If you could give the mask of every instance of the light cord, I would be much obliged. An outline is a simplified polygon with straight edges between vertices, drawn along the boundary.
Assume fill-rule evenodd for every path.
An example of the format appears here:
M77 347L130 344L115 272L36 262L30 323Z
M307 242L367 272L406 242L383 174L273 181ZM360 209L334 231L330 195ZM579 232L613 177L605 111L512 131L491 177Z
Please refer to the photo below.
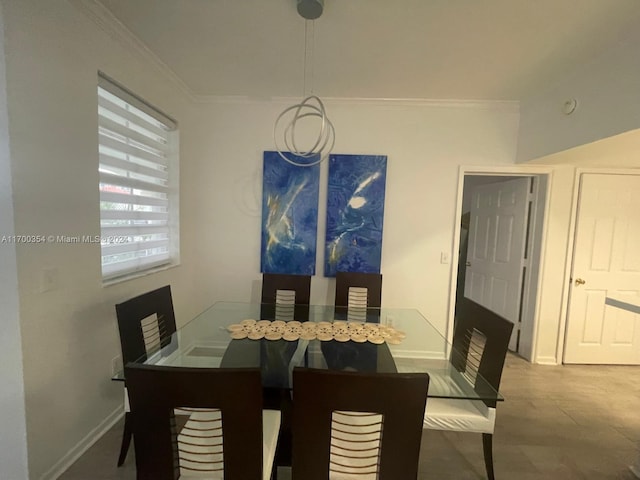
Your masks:
M313 20L310 27L308 18L305 22L304 54L303 71L303 100L299 103L289 107L280 113L275 122L273 133L274 141L278 155L292 165L303 167L311 167L324 161L332 150L335 143L335 131L332 123L327 117L323 102L314 93L313 79L314 75L314 63L313 58L315 38L315 24ZM320 127L316 140L312 147L307 150L300 150L297 145L296 134L297 122L305 118L320 118ZM319 156L318 160L306 163L299 162L287 156L286 153L299 158L308 159L317 155ZM307 97L307 82L309 63L311 72L310 82L310 93ZM280 130L286 152L282 150L281 145L278 141L278 134ZM284 118L292 114L291 119L284 125Z

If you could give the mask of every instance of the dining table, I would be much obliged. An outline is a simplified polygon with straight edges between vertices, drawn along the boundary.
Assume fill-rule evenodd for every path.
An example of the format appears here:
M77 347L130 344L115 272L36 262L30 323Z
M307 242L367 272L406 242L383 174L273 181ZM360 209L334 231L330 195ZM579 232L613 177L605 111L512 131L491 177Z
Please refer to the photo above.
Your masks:
M472 400L503 401L502 396L479 375L471 375L453 366L462 363L450 361L457 353L439 330L415 308L384 307L380 308L352 309L330 305L306 305L284 306L257 303L220 301L215 303L176 330L158 351L141 359L139 363L177 367L216 368L261 368L263 387L268 390L292 390L292 369L300 367L373 373L428 373L430 377L428 397Z
M384 307L380 308L352 308L329 305L284 305L221 301L215 303L181 326L152 353L140 358L137 363L179 368L260 368L263 389L263 408L281 410L282 419L275 464L290 467L292 447L291 421L294 404L292 393L293 369L297 367L371 373L429 373L428 398L440 398L483 401L494 404L504 399L480 374L462 371L460 366L467 363L440 331L415 308ZM113 379L125 380L121 373Z

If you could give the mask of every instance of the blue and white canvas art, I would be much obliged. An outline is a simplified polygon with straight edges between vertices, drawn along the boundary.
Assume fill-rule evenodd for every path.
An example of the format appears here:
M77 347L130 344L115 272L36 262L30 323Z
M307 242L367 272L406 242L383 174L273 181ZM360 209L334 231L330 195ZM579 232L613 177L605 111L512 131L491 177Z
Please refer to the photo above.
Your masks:
M261 258L261 273L297 274L314 275L315 271L317 236L318 201L320 166L303 167L295 166L283 160L277 152L264 151ZM312 161L312 159L298 159L293 156L296 161Z
M325 259L325 276L332 277L339 271L371 273L379 273L381 264L382 240L387 157L366 155L330 155L329 161Z

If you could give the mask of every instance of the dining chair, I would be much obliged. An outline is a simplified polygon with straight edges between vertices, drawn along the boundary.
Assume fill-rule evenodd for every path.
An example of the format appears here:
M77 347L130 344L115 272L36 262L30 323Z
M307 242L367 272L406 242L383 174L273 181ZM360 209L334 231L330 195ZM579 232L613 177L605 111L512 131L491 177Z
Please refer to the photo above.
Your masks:
M379 308L381 304L382 275L377 273L343 272L336 272L335 304L336 310L346 310L347 320L365 321L367 316L367 309L375 308Z
M309 308L311 275L298 275L263 273L261 303L261 319L292 321L290 320L307 321L309 317ZM263 375L271 378L268 384L286 386L290 383L288 378L275 379L273 375L278 376L287 371L286 367L298 350L299 342L261 342L261 355L271 361L263 364ZM265 352L268 348L269 352Z
M262 318L269 318L285 320L293 320L295 316L298 321L302 317L308 317L310 298L310 293L311 275L305 275L276 274L268 273L263 273L261 299L262 306L261 313Z
M339 479L370 480L413 480L417 478L423 418L430 376L424 373L367 374L303 368L299 367L293 371L293 441L292 480L335 480Z
M478 394L487 396L492 391L498 392L513 325L513 323L467 298L462 298L456 312L456 322L450 359L451 364ZM484 458L487 475L490 480L494 480L493 453L492 446L496 415L497 400L471 400L430 398L424 416L424 428L435 430L482 433Z
M170 285L167 285L145 293L118 304L115 306L119 331L123 364L143 360L155 353L170 343L172 334L176 331L176 325ZM124 429L118 461L118 466L122 465L126 458L132 436L128 389L128 382L125 374L124 402L125 414Z
M351 321L380 323L381 290L382 275L374 273L346 272L337 271L336 276L335 301L335 315L336 319ZM385 357L384 349L372 344L356 344L352 342L346 342L350 345L336 343L337 342L322 342L321 347L322 354L330 369L346 370L353 370L361 372L379 371L377 367L380 352Z
M300 304L309 304L311 275L297 275L281 274L263 273L261 299L261 303L275 303L279 300L287 303L293 295L293 303ZM289 292L293 292L292 296Z
M262 409L262 392L260 371L256 368L241 369L166 367L130 363L125 368L125 375L128 380L136 455L137 480L214 479L237 480L261 479L266 480L271 478L280 422L280 411ZM174 413L175 408L194 412L180 425Z
M289 373L289 367L292 363L297 363L297 357L301 356L306 359L307 354L305 345L298 341L294 342L287 342L283 340L274 342L268 341L261 341L259 345L261 358L269 360L261 362L263 377L274 387L263 389L264 408L276 408L282 411L282 422L278 449L275 462L277 466L291 466L291 413L292 408L291 393L288 387L290 382ZM305 321L309 320L310 306L311 275L263 273L261 299L261 319L292 321L291 320Z

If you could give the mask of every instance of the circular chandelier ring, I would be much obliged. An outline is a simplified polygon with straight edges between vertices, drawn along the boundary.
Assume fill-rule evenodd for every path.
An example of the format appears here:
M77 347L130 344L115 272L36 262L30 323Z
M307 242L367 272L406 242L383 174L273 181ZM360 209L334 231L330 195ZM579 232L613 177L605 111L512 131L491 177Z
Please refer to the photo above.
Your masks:
M319 164L326 158L333 148L335 141L335 131L332 122L327 118L325 108L320 98L314 95L310 95L299 103L287 108L280 113L275 122L274 127L273 134L277 152L279 156L289 163L296 166L309 167ZM310 117L315 117L321 120L319 129L314 145L308 150L304 151L298 150L296 139L296 129L298 121ZM283 140L286 148L290 154L299 157L308 158L319 154L319 158L317 161L306 163L297 162L285 154L280 146L281 145L278 141L278 127L281 123L286 115L295 110L292 118L283 129Z
M284 132L285 144L290 151L295 151L297 155L305 157L312 155L318 151L322 151L328 140L326 133L326 120L318 110L318 113L311 112L296 116L296 122L294 122L290 122ZM295 130L297 121L307 117L316 117L321 118L321 127L315 144L307 151L299 151L295 142ZM323 146L318 149L323 138L324 138ZM291 144L288 143L290 139Z

